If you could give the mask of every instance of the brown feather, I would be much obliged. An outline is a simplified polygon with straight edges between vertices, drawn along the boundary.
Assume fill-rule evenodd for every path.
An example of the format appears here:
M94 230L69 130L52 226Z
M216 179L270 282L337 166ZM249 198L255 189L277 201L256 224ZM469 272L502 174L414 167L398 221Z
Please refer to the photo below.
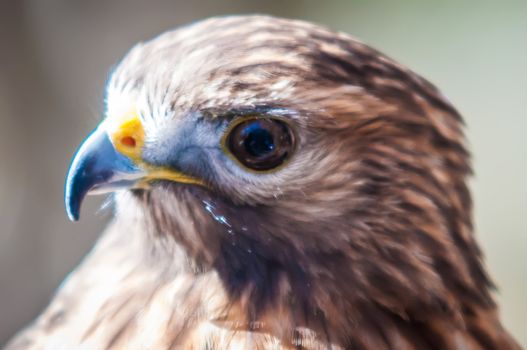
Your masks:
M210 121L234 115L282 110L298 130L300 146L287 168L259 183L250 183L222 173L205 179L211 189L160 181L149 190L136 190L116 196L117 216L85 262L72 274L42 316L6 348L11 349L72 348L125 349L277 349L520 349L500 324L489 281L473 232L471 198L465 182L471 171L460 114L433 85L406 68L347 35L307 23L261 16L214 18L166 34L134 48L118 66L109 84L108 114L119 108L111 105L118 95L138 101L145 123L156 129L169 122L175 129L190 111Z

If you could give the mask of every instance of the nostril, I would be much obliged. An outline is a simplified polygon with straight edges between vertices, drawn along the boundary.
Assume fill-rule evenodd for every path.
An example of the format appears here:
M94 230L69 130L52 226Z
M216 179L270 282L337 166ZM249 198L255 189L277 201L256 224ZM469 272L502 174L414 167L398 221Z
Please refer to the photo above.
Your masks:
M124 136L126 137L122 137L120 141L121 143L122 144L128 147L134 147L136 146L136 142L135 138L134 138L130 136Z

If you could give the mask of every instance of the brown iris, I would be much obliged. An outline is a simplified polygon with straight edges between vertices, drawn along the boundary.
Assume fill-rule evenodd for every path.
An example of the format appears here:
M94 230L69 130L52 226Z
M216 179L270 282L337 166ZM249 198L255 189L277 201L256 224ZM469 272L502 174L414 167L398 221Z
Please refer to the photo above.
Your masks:
M232 155L243 165L251 170L260 171L267 171L275 169L284 163L291 155L294 149L294 136L288 125L282 120L271 118L250 118L236 124L230 129L226 139L226 146Z

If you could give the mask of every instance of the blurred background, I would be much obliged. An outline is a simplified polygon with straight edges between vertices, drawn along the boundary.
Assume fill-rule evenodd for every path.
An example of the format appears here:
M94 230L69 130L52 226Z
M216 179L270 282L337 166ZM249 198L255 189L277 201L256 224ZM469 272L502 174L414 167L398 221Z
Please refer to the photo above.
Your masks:
M207 1L149 0L0 0L0 346L13 333L32 319L46 304L61 281L89 249L109 217L97 211L102 199L88 198L82 220L75 224L67 221L62 202L64 176L74 151L102 115L104 85L109 70L133 44L171 28L208 16L238 13L264 13L313 21L351 33L417 71L439 86L460 110L467 122L476 175L471 184L475 198L477 234L485 252L487 264L499 288L498 297L504 322L522 344L527 345L527 140L527 1L444 0L440 1L347 0L337 1L251 1L221 0Z

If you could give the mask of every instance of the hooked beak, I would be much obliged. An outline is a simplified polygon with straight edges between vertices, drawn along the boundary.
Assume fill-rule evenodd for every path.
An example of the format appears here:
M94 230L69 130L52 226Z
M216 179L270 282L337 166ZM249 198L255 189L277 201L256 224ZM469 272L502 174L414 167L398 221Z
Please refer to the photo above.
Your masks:
M67 214L70 220L75 221L79 220L80 208L81 204L84 198L87 194L95 194L111 192L119 189L131 187L139 180L145 176L145 172L136 166L133 161L129 158L116 151L107 133L102 127L98 127L85 141L78 150L73 160L68 172L65 185L65 204Z
M155 166L145 163L142 158L142 152L145 141L145 135L142 123L136 112L132 111L119 118L107 119L86 139L77 152L68 171L65 186L65 204L68 217L73 221L77 221L79 217L81 204L86 195L112 192L120 189L135 188L147 188L148 181L155 180L167 180L182 183L204 185L202 181L172 168Z

